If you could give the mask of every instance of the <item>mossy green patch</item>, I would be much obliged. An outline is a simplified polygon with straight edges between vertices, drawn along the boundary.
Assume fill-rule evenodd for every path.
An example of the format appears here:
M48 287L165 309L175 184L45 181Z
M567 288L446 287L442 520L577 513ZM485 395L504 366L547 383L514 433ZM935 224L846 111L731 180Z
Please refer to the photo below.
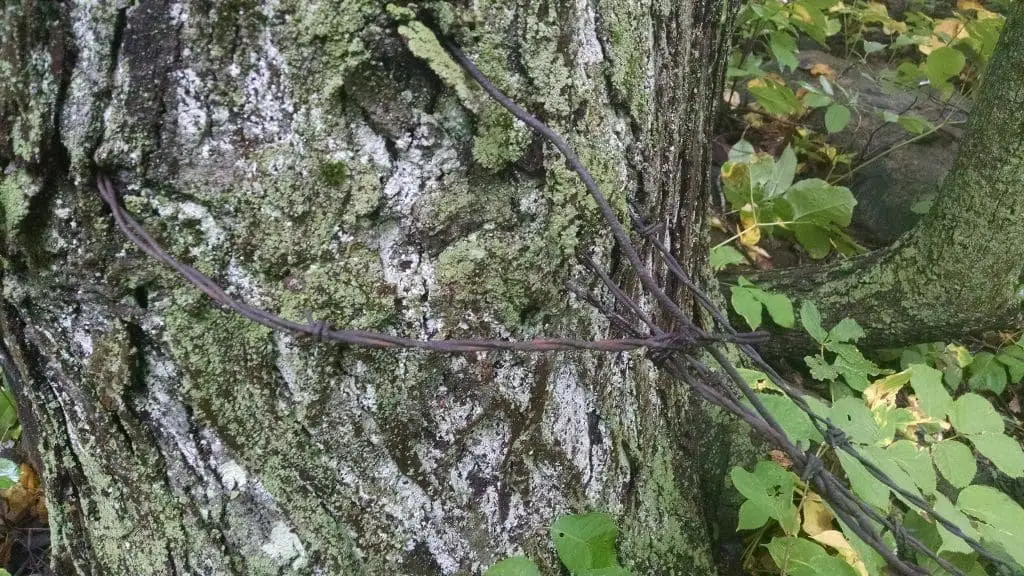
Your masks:
M474 140L473 152L475 160L483 167L495 171L503 169L523 155L533 136L532 132L507 111L496 104L488 104L482 111L477 120L477 134Z
M28 214L30 199L41 190L41 183L30 176L23 170L19 169L10 174L0 175L0 212L3 218L3 236L9 243L17 232L22 222Z
M405 25L399 26L398 31L408 42L408 47L413 54L424 61L446 85L455 90L463 104L469 109L477 109L478 95L472 90L461 67L452 58L440 43L433 31L420 21L412 21Z

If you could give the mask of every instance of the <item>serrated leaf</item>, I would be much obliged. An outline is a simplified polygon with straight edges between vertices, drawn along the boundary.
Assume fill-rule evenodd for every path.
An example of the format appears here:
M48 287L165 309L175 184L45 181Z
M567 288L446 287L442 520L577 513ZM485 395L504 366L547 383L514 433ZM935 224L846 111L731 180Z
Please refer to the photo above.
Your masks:
M939 420L944 419L952 409L953 402L951 397L942 382L942 372L924 364L913 364L908 367L911 372L911 385L917 397L919 405L926 415Z
M772 33L769 37L769 46L774 57L782 70L788 67L791 71L795 71L799 64L795 54L797 47L795 38L786 32L780 30Z
M804 360L808 367L813 378L819 381L832 381L839 377L839 373L819 355L814 356L806 356Z
M924 498L912 478L891 458L885 449L875 446L865 446L860 450L860 454L874 465L893 481L901 490L919 498ZM911 502L898 491L893 490L892 494L909 506L912 506Z
M800 320L802 325L809 335L813 338L820 344L824 343L828 336L828 334L822 326L820 314L815 304L809 300L805 300L801 305L800 312Z
M871 361L864 357L862 353L854 345L828 341L825 345L828 350L835 352L837 356L833 363L834 367L849 385L855 390L862 391L868 387L869 383L868 377L881 373L881 369Z
M837 450L837 454L841 465L846 474L853 492L867 503L884 511L889 510L889 498L890 490L870 473L863 465L852 456L843 450Z
M793 474L783 469L773 462L767 461L758 461L752 474L740 467L735 467L729 472L735 488L750 501L780 523L787 532L794 533L799 527L799 514L793 502L794 478Z
M829 133L834 133L842 131L849 123L851 116L851 112L846 106L838 104L833 104L828 107L825 116L825 124L826 128Z
M737 530L747 530L760 528L770 519L770 515L768 511L755 503L751 500L746 500L740 507L738 514L738 523Z
M987 432L994 433L1004 433L1004 422L988 400L981 396L973 393L966 393L959 397L953 404L950 414L950 420L953 426L959 433L969 435Z
M797 406L795 402L788 397L775 394L766 394L758 393L757 395L765 407L781 426L791 442L800 445L805 449L809 446L809 441L813 440L817 442L823 441L821 435L813 424L809 416Z
M503 560L495 564L484 573L484 576L541 576L539 569L532 560L524 556L514 556Z
M750 93L753 94L758 103L770 114L781 116L793 115L802 110L802 104L793 91L786 85L762 78L756 78L748 82L747 87Z
M597 512L580 515L570 515L557 518L551 529L551 537L561 562L572 572L581 572L593 569L617 566L615 543L617 531L613 518L609 514Z
M978 352L968 368L969 377L967 382L972 390L989 390L998 395L1003 392L1007 384L1007 374L1003 365L996 360L996 356L989 352Z
M880 430L871 413L860 398L848 397L836 401L831 408L830 415L832 423L843 431L851 442L867 445L876 444L881 438Z
M762 303L774 322L781 327L789 328L793 327L795 319L791 300L783 294L766 292L762 290L759 290L754 293L755 298Z
M908 440L898 440L887 447L886 451L889 457L902 469L906 472L917 486L926 494L934 494L937 484L937 476L928 450L920 448L913 442Z
M962 514L942 493L936 493L933 508L942 517L951 522L966 535L977 540L980 536L967 517ZM942 543L937 551L941 552L945 551L970 554L973 550L964 540L954 535L940 523L936 522L936 527Z
M746 263L745 258L741 252L729 245L721 245L713 248L710 252L710 264L713 271L718 271L730 265Z
M739 315L743 317L752 330L756 330L761 325L762 317L762 303L756 299L753 289L736 286L731 288L731 302L734 309Z
M969 448L960 442L953 440L945 440L932 445L932 458L939 471L954 487L962 488L970 484L977 472L977 464L974 456Z
M865 332L854 319L847 317L839 321L829 332L829 338L836 342L855 342L865 336Z
M1024 451L1015 439L1001 433L970 434L969 438L979 453L990 460L997 468L1010 477L1017 478L1024 476Z
M996 541L1019 565L1024 566L1024 509L1006 494L987 486L973 485L966 488L959 494L956 504L958 509L968 516L975 518L982 522L982 540L988 538Z

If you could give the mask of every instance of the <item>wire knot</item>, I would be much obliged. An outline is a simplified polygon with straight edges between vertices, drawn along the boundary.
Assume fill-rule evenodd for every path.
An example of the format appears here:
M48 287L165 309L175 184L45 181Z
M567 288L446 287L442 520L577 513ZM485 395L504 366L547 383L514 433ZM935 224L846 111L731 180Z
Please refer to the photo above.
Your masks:
M821 459L810 450L806 454L807 460L803 471L801 475L801 481L809 485L818 474L823 471L824 465Z

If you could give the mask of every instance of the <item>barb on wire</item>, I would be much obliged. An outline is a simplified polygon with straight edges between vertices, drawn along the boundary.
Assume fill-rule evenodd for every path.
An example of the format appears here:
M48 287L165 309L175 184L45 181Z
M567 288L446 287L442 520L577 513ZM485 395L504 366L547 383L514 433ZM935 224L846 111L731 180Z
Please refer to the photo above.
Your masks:
M811 409L800 392L779 375L754 348L767 334L736 332L727 317L695 283L658 236L661 227L646 223L631 206L631 228L650 243L671 275L710 313L720 333L711 333L696 324L663 289L643 263L628 232L582 162L564 138L497 89L454 43L443 43L460 67L494 100L553 145L560 152L596 202L602 216L645 291L679 327L667 332L605 272L591 259L583 255L583 265L598 278L612 296L612 305L575 284L567 283L566 289L601 312L626 338L596 340L547 338L519 341L477 339L463 340L420 340L367 331L332 328L326 321L295 322L231 297L211 279L168 254L122 206L113 183L104 175L97 176L97 188L123 235L145 253L176 271L219 305L271 329L354 346L381 348L410 348L449 353L503 350L529 352L584 350L619 352L645 348L662 371L692 387L701 397L739 417L788 456L800 477L828 502L839 520L880 555L896 573L907 576L927 574L923 569L898 557L883 541L876 524L898 534L906 544L955 576L963 576L962 572L855 495L848 486L826 468L813 452L806 453L789 440L784 430L716 344L732 343L805 413L833 449L845 451L862 463L874 477L932 518L987 559L1006 566L1005 562L966 534L917 495L904 490L848 442L840 429ZM699 357L704 353L712 357L726 377L708 368ZM615 303L619 303L628 314L618 312Z

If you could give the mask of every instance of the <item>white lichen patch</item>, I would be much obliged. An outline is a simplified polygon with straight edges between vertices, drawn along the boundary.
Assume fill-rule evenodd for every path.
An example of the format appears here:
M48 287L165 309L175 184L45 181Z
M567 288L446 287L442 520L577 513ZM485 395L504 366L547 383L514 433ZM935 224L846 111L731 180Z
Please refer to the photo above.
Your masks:
M590 0L576 0L576 8L579 15L577 37L576 59L581 67L600 63L605 58L596 32L595 13Z
M279 566L289 566L293 569L300 569L305 567L309 561L306 550L298 536L283 522L279 521L274 525L267 541L261 546L261 550Z
M227 490L232 491L237 490L245 486L247 482L247 475L243 467L234 460L230 460L220 464L217 468L217 473L223 486Z
M573 463L582 475L586 484L589 480L590 472L590 439L588 427L588 413L593 410L592 393L586 388L574 366L563 363L556 370L551 379L550 398L545 418L549 425L545 427L552 443L558 446Z

